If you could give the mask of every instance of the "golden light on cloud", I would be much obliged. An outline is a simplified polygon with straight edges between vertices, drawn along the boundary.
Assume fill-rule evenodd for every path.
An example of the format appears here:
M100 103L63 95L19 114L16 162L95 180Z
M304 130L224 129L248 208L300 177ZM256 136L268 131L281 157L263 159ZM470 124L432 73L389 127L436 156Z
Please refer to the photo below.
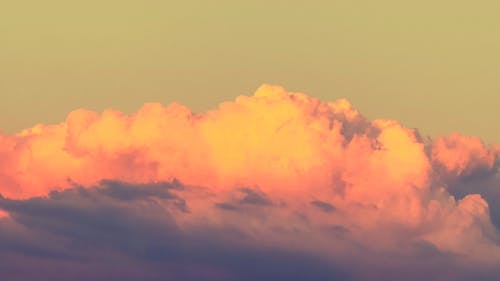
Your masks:
M238 96L235 101L221 103L217 109L195 114L185 107L175 103L165 107L160 104L147 104L134 114L128 116L116 110L107 110L100 114L82 109L71 112L64 122L54 125L38 125L15 135L1 135L2 172L0 176L0 192L9 200L28 199L82 186L91 188L108 179L137 185L164 182L180 182L187 189L175 192L185 200L189 213L172 212L178 225L186 229L194 227L201 221L216 225L230 224L248 235L256 235L283 246L295 238L289 234L280 235L269 231L274 227L306 231L324 242L308 245L321 253L339 241L327 242L333 237L318 230L334 226L338 233L348 232L352 241L377 250L392 248L396 241L427 241L442 251L465 255L474 260L487 257L500 262L500 248L494 241L498 231L490 220L488 203L470 186L464 199L457 199L447 190L463 178L495 174L499 154L495 147L488 147L476 137L467 137L457 133L434 140L423 140L415 129L407 129L394 120L369 120L353 108L347 100L324 102L301 93L292 93L279 86L263 85L251 96ZM273 206L265 211L266 221L255 220L251 226L236 220L229 210L238 210L250 206Z

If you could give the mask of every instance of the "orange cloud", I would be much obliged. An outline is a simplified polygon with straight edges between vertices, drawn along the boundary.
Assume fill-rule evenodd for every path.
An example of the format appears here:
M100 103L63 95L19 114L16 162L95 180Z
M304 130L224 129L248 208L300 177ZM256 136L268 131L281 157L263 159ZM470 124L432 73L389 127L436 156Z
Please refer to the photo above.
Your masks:
M499 155L498 150L493 147L488 148L478 137L469 137L456 133L454 133L446 137L442 137L435 140L432 145L432 153L431 157L433 162L443 167L447 175L456 177L463 176L470 176L477 172L493 170L497 156Z
M75 183L90 187L104 179L112 179L134 183L145 183L177 180L194 188L183 193L190 207L191 213L178 215L178 220L190 226L200 221L216 224L234 223L247 232L264 231L269 240L281 241L282 237L266 231L274 227L300 229L306 227L302 218L307 217L310 224L322 228L334 226L340 232L352 229L356 241L371 247L390 247L397 240L426 240L445 251L493 253L498 257L500 250L490 241L497 231L489 219L488 204L480 195L469 195L458 201L441 186L450 177L470 176L480 170L494 170L499 148L487 148L479 139L455 134L424 144L415 131L404 127L394 120L367 120L344 99L327 103L300 93L290 93L280 87L264 85L252 96L240 96L233 102L221 103L220 108L194 115L188 108L175 103L165 107L159 104L146 104L135 114L128 116L114 110L107 110L100 114L85 110L77 110L69 114L65 122L55 125L38 125L13 136L2 135L0 139L0 192L7 198L27 198L47 195L50 191L71 188ZM279 207L268 211L269 221L245 225L219 209L212 208L215 204L226 210L236 209L234 201L250 206L267 203ZM434 179L436 174L444 175L438 180ZM375 244L368 239L378 239Z

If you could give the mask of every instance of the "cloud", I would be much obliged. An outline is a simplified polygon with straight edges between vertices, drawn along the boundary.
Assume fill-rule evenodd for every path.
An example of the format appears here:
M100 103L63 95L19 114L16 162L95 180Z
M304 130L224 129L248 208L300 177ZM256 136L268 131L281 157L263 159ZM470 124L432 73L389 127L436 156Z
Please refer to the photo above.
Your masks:
M313 201L311 201L311 204L315 206L321 210L325 212L331 212L335 211L336 208L332 205L326 202L321 201L317 200Z
M438 167L437 171L441 173L441 176L448 180L450 177L458 178L456 177L467 178L477 176L481 177L489 173L496 173L498 155L500 155L494 147L487 147L478 137L469 137L456 133L446 137L442 137L435 140L432 144L432 149L431 156L432 160Z
M233 242L226 237L242 238L234 234L225 234L225 229L210 227L195 228L188 232L177 225L172 219L172 213L167 206L177 198L173 196L165 196L165 191L172 188L172 184L162 184L165 190L157 189L158 185L134 185L123 183L106 181L97 186L86 188L77 187L63 191L52 192L48 197L23 200L1 199L0 206L11 214L11 218L2 220L3 230L0 234L0 260L4 260L3 267L16 267L16 262L10 260L10 256L24 256L20 259L34 262L27 264L22 273L14 271L6 276L15 280L37 268L39 263L51 263L55 272L58 266L70 263L70 267L79 267L86 271L92 269L94 276L101 278L111 273L116 274L113 263L125 263L123 267L129 266L138 267L133 278L123 276L127 280L132 280L138 276L148 278L148 272L152 267L158 275L151 280L160 280L160 273L170 275L172 280L195 280L206 277L204 271L213 276L211 280L272 280L276 278L286 278L290 280L302 280L306 278L334 278L346 275L342 271L334 269L325 261L311 254L296 252L292 249L265 247L254 247L241 241ZM69 273L63 273L60 277L53 276L54 280L66 280ZM191 274L187 272L198 267L203 271ZM19 231L23 235L14 235L14 231ZM108 266L101 269L99 263ZM87 280L82 276L76 280Z
M179 104L147 104L131 116L110 109L100 114L84 110L73 111L64 122L56 125L37 125L15 135L0 135L0 207L6 214L0 221L0 271L10 274L12 280L32 279L31 271L44 270L44 279L63 280L76 276L84 280L114 276L118 280L281 280L413 280L469 280L475 276L487 281L500 274L495 266L500 260L498 228L500 222L500 181L498 177L499 147L485 145L480 139L455 133L435 140L422 138L416 130L406 128L394 120L367 120L344 99L333 102L324 102L301 93L290 93L280 87L264 85L252 96L241 96L208 112L196 114ZM52 271L64 267L58 278ZM20 262L30 268L27 272L19 267Z
M464 265L469 259L439 250L434 244L423 240L413 239L395 241L395 247L382 249L368 248L352 234L358 230L354 228L350 230L340 225L330 226L326 222L316 229L309 220L291 221L273 220L269 213L260 213L261 207L229 213L216 207L204 213L186 213L176 208L175 201L190 196L190 187L176 188L174 184L164 183L157 185L136 185L128 183L106 181L95 186L74 188L50 193L47 197L37 197L29 199L0 199L0 207L10 212L11 217L0 220L0 259L2 263L0 269L9 280L23 280L36 277L31 273L37 271L36 279L67 280L83 280L108 277L112 280L133 280L139 278L150 280L275 280L377 280L381 278L415 280L425 278L467 280L474 274L499 274L498 269L481 266ZM194 216L210 221L211 211L218 213L228 223L187 223L176 215ZM177 191L176 195L165 196L165 191ZM157 190L158 185L164 186L166 190ZM371 243L377 243L377 237L372 237ZM291 212L286 206L280 211ZM232 224L233 219L239 220L239 224ZM311 204L315 207L331 205Z

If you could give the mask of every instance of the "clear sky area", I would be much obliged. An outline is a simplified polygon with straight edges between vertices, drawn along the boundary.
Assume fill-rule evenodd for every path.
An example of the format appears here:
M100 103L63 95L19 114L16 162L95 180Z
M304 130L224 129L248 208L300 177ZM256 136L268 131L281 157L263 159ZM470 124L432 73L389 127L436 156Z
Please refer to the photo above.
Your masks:
M10 134L38 123L56 123L64 120L70 111L79 108L101 111L112 107L131 114L144 103L153 101L165 104L176 101L198 112L215 107L221 102L243 94L251 94L263 83L282 85L289 91L300 92L328 101L346 97L361 112L371 118L395 118L406 126L418 128L426 135L442 135L455 131L478 136L489 142L499 142L500 66L500 1L399 1L391 0L369 1L204 1L47 1L5 1L0 7L0 130Z

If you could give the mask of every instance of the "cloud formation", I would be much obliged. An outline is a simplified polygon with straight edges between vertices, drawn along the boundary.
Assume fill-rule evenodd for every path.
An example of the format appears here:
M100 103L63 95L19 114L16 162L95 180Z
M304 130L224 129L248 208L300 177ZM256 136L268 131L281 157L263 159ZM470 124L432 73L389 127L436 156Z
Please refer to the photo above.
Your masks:
M116 279L177 280L293 280L467 280L479 276L484 280L496 280L500 273L495 267L500 261L500 199L498 169L500 146L486 145L478 138L455 134L431 140L422 138L416 130L406 128L394 120L367 120L344 99L326 103L301 93L291 93L278 86L262 85L253 96L240 96L233 102L222 103L217 109L197 114L178 104L147 104L130 117L112 109L99 113L83 110L73 111L62 124L38 125L14 135L0 135L0 207L6 214L0 221L0 260L5 261L0 271L10 273L13 280L33 279L17 265L21 261L33 270L47 268L46 279L64 280L72 276L98 279L110 273ZM67 263L59 279L50 271ZM121 271L117 265L131 265Z

